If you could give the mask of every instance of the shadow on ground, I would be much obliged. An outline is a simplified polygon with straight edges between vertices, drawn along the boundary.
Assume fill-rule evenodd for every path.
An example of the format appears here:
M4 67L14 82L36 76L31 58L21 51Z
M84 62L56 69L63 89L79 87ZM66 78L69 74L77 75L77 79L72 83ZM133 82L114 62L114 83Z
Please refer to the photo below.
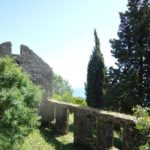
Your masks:
M73 144L73 142L65 144L65 143L58 140L59 137L63 138L63 137L57 134L54 130L46 128L41 127L40 130L41 135L42 135L46 142L56 147L54 148L57 150L83 150L85 149L81 146Z

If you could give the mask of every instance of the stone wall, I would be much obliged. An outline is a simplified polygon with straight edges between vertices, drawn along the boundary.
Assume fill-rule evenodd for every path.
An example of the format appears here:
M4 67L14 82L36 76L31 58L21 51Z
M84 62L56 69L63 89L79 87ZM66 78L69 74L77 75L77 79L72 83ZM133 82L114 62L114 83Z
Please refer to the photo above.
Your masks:
M44 94L43 100L40 105L39 110L39 112L42 118L42 122L45 122L43 121L48 119L43 117L46 116L48 112L44 111L44 109L48 107L47 104L47 99L52 96L52 68L47 64L38 56L30 49L27 46L23 45L20 46L20 55L16 55L12 54L11 50L11 46L12 46L10 42L6 42L1 44L0 45L0 57L3 57L7 55L12 57L16 60L17 64L21 66L25 72L31 75L31 79L34 84L39 85L40 85L43 90Z
M38 56L30 49L26 46L25 45L21 45L20 48L20 55L16 56L15 54L15 58L17 62L27 73L31 74L31 79L33 82L34 83L38 85L41 85L42 87L45 91L46 97L50 97L51 96L52 82L52 69Z
M8 55L14 57L16 61L23 69L23 70L31 75L31 80L37 85L39 85L44 89L45 93L45 97L51 97L52 93L52 68L47 64L37 55L30 49L27 46L23 45L20 46L20 55L16 55L12 54L11 49L11 42L7 42L0 44L0 56L2 57Z
M1 44L0 45L0 57L3 56L7 55L11 55L11 45L12 47L11 42L5 42Z
M45 110L51 112L47 118L47 122L49 122L49 126L55 119L55 124L53 124L54 128L58 133L62 134L66 134L69 129L68 126L68 112L70 111L74 113L74 143L82 145L86 148L84 149L99 150L107 150L113 147L114 145L114 136L115 126L119 126L122 130L122 145L120 149L123 150L138 150L140 145L145 143L145 135L143 135L138 131L135 128L135 124L136 118L132 116L127 115L113 112L103 111L96 109L88 107L82 107L82 106L65 103L53 100L48 100L50 101L46 102L50 104L48 105L54 108L52 109Z

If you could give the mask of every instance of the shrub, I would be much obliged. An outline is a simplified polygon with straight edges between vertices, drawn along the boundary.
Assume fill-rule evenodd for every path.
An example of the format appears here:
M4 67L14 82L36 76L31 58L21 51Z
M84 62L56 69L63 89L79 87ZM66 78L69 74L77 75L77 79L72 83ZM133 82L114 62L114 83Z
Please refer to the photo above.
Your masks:
M82 105L86 106L87 105L85 99L81 97L77 97L73 96L73 91L71 87L71 86L68 81L63 79L63 77L54 73L53 74L52 83L53 87L52 94L53 99L57 99L56 100L70 103Z
M139 130L144 134L148 136L147 140L148 139L146 144L141 146L140 145L140 150L149 150L150 148L150 144L149 146L150 142L150 116L148 111L150 110L148 108L144 108L140 106L137 106L133 108L133 113L134 111L133 115L136 116L137 119L136 128L137 129Z
M19 67L15 64L11 58L5 57L7 58L0 58L0 149L18 149L19 146L23 140L25 136L27 136L33 129L39 125L39 121L38 121L40 118L37 113L37 108L39 103L42 98L42 93L39 87L34 85L29 79L28 75L23 73L20 67Z
M65 93L61 95L55 94L53 94L53 98L59 101L61 101L71 103L80 105L87 106L87 104L84 98L80 97L76 97L71 95L70 93L66 92Z
M73 97L72 103L80 105L87 106L87 103L85 99L81 97Z

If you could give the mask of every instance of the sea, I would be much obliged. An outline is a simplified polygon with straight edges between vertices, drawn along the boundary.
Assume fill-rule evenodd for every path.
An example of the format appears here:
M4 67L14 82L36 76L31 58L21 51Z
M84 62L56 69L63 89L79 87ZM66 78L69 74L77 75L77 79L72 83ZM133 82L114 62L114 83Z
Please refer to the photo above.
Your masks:
M85 89L83 88L73 88L73 95L77 97L81 97L85 98Z

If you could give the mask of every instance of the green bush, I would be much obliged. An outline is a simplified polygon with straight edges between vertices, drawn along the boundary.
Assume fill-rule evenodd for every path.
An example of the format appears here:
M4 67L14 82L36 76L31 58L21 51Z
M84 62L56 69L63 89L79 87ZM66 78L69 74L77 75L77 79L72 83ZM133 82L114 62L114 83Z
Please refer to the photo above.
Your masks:
M149 146L150 142L150 116L148 111L150 110L148 108L144 108L140 106L137 106L133 108L133 113L134 111L133 115L136 116L137 119L136 128L137 129L143 133L144 134L148 136L147 139L147 143L144 145L140 146L140 150L149 150L150 148L150 144Z
M148 108L144 108L140 106L135 106L137 107L133 108L134 114L135 117L136 115L137 121L136 128L141 131L144 132L150 132L150 117L148 111L149 109Z
M71 87L71 86L67 80L63 79L63 77L54 73L53 72L52 84L53 86L52 93L53 91L52 95L53 99L60 101L71 103L76 104L82 105L86 106L87 105L85 99L81 97L77 97L73 96L73 91Z
M72 103L80 105L87 106L87 103L85 99L81 97L73 97L72 99Z
M80 105L87 106L87 104L84 98L80 97L76 97L71 95L70 93L66 92L65 93L61 95L55 94L53 94L53 98L59 101L61 101L71 103Z
M26 136L36 127L39 125L39 121L40 117L38 115L37 111L38 105L40 101L42 98L42 93L39 87L35 86L29 79L28 75L23 73L20 67L19 67L14 63L12 59L11 59L7 57L5 58L0 58L0 149L18 149L24 138Z

